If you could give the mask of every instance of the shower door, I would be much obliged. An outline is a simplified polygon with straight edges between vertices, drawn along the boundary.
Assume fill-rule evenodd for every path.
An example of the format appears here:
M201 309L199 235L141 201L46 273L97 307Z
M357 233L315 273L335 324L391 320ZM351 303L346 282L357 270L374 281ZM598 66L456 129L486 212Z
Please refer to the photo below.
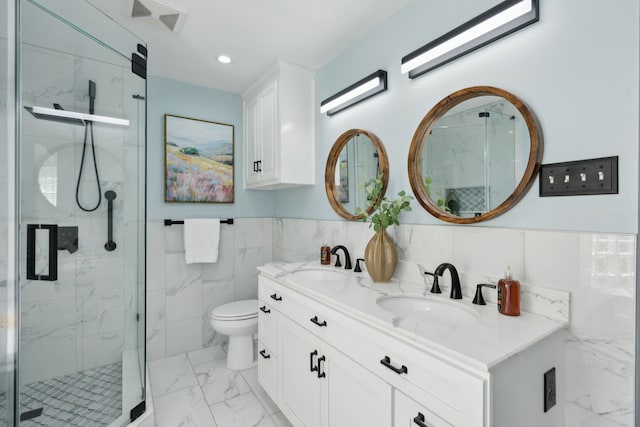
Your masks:
M18 125L19 203L20 219L18 248L20 280L19 304L18 373L19 400L16 411L21 426L124 426L144 410L145 172L145 135L146 97L144 48L141 41L84 1L73 2L22 0L20 4L20 34L18 54Z

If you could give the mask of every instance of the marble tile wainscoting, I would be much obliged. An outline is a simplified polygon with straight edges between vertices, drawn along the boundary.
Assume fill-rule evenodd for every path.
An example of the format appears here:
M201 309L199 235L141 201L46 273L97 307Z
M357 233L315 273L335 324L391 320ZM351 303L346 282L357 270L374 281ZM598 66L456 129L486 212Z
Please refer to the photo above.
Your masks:
M548 310L548 316L561 317L570 314L570 325L565 335L565 368L566 426L634 426L635 294L635 235L540 231L533 230L437 225L403 225L388 229L398 246L400 262L395 276L409 280L423 280L421 270L432 271L442 262L452 262L460 272L464 298L472 298L476 283L487 281L495 283L503 276L506 265L510 265L514 278L522 282L524 307ZM290 262L318 259L321 243L326 239L329 245L343 244L350 250L352 259L362 257L366 244L373 234L366 224L357 222L293 219L275 219L273 226L273 259ZM569 291L571 296L570 310L562 298L555 298ZM485 297L489 302L495 302L495 292L484 291ZM448 288L447 275L444 289Z
M635 295L635 234L603 234L439 225L403 225L389 229L399 248L400 261L396 274L404 279L415 281L424 280L419 268L432 272L441 262L452 262L460 272L464 297L472 298L476 282L484 281L495 282L502 277L507 263L523 288L523 307L547 310L547 315L554 317L570 317L570 325L565 335L565 354L566 426L631 427L634 421ZM161 220L149 220L147 242L147 348L150 361L219 344L224 337L216 337L210 327L208 317L212 307L233 300L257 297L257 274L255 267L271 260L292 262L318 259L321 243L326 239L330 245L345 244L354 259L363 255L364 249L373 232L362 222L263 218L257 219L236 219L235 225L222 225L219 263L186 265L184 261L181 226L165 227ZM495 293L485 289L485 299L495 303ZM566 305L566 299L557 297L570 292L570 310Z
M236 300L257 298L257 266L271 261L272 235L272 219L248 219L236 218L233 225L221 224L218 262L210 264L185 264L182 225L165 226L163 220L149 220L147 226L147 357L149 361L195 350L221 343L226 337L216 335L209 322L210 311L216 306Z

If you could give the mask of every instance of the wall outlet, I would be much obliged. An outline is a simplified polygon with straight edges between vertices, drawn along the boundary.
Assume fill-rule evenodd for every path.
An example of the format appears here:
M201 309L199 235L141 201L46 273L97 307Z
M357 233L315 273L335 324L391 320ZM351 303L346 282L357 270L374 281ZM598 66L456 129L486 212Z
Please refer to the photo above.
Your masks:
M587 195L602 194L618 194L618 156L610 157L576 161L542 165L539 176L539 197L554 196Z
M555 367L544 373L544 399L543 397L544 405L544 411L545 413L550 409L556 404L556 390L555 371Z

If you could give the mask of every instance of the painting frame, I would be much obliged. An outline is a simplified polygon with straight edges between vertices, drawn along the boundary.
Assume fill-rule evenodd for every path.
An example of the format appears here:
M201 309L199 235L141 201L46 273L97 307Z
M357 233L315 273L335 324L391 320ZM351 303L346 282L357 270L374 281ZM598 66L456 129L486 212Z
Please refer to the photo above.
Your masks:
M170 114L164 114L164 200L169 203L201 203L232 204L235 200L235 126L230 124Z

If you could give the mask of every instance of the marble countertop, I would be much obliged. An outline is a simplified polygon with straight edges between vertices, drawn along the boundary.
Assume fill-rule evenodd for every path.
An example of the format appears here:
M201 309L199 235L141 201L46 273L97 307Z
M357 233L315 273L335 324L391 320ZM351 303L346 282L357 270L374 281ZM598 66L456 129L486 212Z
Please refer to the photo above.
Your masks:
M323 266L318 262L302 262L298 263L270 263L257 268L262 274L294 290L357 320L376 328L432 354L440 356L453 363L487 372L496 365L564 327L569 323L525 312L516 317L501 315L493 303L482 306L472 304L470 299L455 300L449 299L447 289L441 294L430 294L430 282L420 284L392 279L389 283L373 283L366 272L359 273L329 266ZM424 322L414 318L398 316L383 309L376 302L384 296L416 296L459 306L464 310L477 316L477 322L456 325L444 322ZM346 273L346 278L332 281L300 280L290 273L298 270L310 268L342 271Z

